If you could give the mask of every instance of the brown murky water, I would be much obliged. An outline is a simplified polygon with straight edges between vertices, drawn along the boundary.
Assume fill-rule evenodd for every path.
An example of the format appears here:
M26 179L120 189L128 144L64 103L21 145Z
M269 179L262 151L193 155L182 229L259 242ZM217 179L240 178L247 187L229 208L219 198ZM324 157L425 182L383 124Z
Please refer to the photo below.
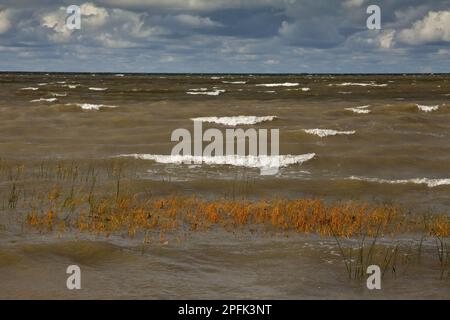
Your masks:
M71 233L62 236L32 232L22 225L21 219L27 212L22 204L59 180L46 169L61 163L80 166L79 181L95 167L98 172L98 186L108 192L114 182L109 181L109 166L119 160L125 165L126 190L162 195L193 194L208 198L227 197L253 199L316 197L331 201L350 200L399 204L416 213L448 213L450 205L450 75L363 75L359 76L315 75L270 76L252 75L178 75L20 74L2 73L0 77L0 188L2 203L0 214L0 298L276 298L450 298L449 279L440 280L433 239L425 240L423 262L414 264L403 273L387 276L382 290L376 293L366 290L364 282L349 280L333 239L294 235L288 237L210 232L193 235L187 242L151 245L142 252L139 240L132 240L118 236L107 239ZM261 176L257 168L242 166L164 163L118 156L134 154L155 156L169 155L175 143L170 139L173 129L184 128L193 131L193 117L274 117L274 119L238 128L280 129L280 155L316 154L313 158L303 163L284 166L275 176ZM79 264L83 271L83 291L71 292L65 288L65 268L70 264ZM15 209L7 207L13 181L20 195ZM404 246L419 245L420 234L397 240ZM217 128L223 131L231 126L217 123L203 123L204 128ZM15 179L14 165L25 165L23 173Z

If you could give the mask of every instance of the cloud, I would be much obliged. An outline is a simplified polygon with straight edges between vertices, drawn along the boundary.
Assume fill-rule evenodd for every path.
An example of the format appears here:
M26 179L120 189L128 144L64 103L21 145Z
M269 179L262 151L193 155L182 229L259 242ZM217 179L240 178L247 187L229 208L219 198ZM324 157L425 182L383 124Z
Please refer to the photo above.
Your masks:
M264 64L271 65L276 65L280 63L280 61L276 59L269 59L265 61L264 60Z
M100 0L101 3L119 7L125 7L142 8L167 9L177 11L209 11L223 9L233 9L237 8L241 9L245 8L266 7L282 7L283 5L296 2L296 0Z
M332 21L328 21L324 19L314 18L303 21L296 21L291 23L286 21L283 21L279 29L279 34L281 38L291 45L297 45L305 47L333 47L346 39L340 34L338 29L334 26Z
M220 23L213 21L208 17L203 17L186 14L175 15L174 19L180 23L186 26L188 26L194 28L202 28L217 27L222 26Z
M0 8L0 34L7 32L10 28L11 27L11 23L10 19L12 14L11 10L6 9L2 10Z
M382 30L368 30L366 26L368 0L344 0L340 1L318 0L83 0L78 2L82 9L81 30L70 31L65 25L67 15L64 5L73 4L70 0L57 1L53 0L0 0L0 70L68 70L134 72L325 72L414 72L423 67L443 72L450 71L450 62L448 58L449 0L376 0L382 10Z
M350 8L355 7L359 7L363 5L361 4L363 4L365 0L346 0L343 4L345 7Z
M381 48L385 49L389 49L392 48L395 43L395 30L386 30L388 31L384 31L378 38L379 43Z
M450 11L431 11L421 20L415 22L411 28L401 30L398 34L398 39L402 42L411 45L417 45L442 42L450 42Z

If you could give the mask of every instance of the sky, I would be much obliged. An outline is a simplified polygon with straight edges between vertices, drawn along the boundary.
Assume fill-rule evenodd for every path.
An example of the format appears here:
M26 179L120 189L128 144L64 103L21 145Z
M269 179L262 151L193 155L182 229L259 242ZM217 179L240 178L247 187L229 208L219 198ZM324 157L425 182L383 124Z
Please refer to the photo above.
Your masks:
M207 0L100 0L96 1L0 0L0 71L88 72L239 73L429 73L450 72L450 0ZM65 21L69 15L65 10L71 5L78 5L81 10L81 29L70 31ZM381 10L381 30L369 30L366 21L371 16L367 12L368 5L378 5Z

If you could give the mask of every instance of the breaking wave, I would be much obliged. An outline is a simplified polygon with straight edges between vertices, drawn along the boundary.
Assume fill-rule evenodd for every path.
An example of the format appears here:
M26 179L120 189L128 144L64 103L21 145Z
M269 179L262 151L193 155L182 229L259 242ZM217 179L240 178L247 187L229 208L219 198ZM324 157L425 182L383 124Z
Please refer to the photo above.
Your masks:
M143 160L151 160L158 163L169 164L196 164L219 165L227 165L254 168L267 168L284 167L295 164L301 164L314 158L317 154L311 153L310 154L296 155L261 156L240 156L236 155L226 156L203 156L181 155L166 155L144 154L129 154L119 155L119 157L130 157Z
M58 100L55 98L39 98L41 99L36 99L29 101L32 102L54 102Z
M420 111L427 112L431 112L439 110L439 105L430 106L422 105L417 104L417 106Z
M261 117L253 116L235 116L231 117L206 117L192 118L191 120L211 123L215 123L225 125L231 126L244 125L251 125L259 123L268 121L272 121L278 117L274 116L265 116Z
M316 135L322 138L325 137L329 136L342 135L352 135L356 133L356 131L340 131L328 129L306 129L303 131L309 134Z
M417 184L421 185L424 184L431 188L437 187L439 186L450 185L450 179L436 179L424 178L406 179L392 180L375 178L361 177L351 176L349 179L353 180L369 182L388 184Z
M344 110L355 112L353 113L364 114L368 114L372 111L367 109L371 106L367 105L366 106L362 106L351 108L347 108Z
M81 103L77 103L75 104L66 104L69 105L74 105L79 107L84 110L99 110L102 108L117 108L117 106L100 104L95 104Z
M271 87L288 87L297 86L300 84L298 83L291 83L287 82L285 83L278 83L260 84L256 84L256 86Z
M366 87L364 86L381 87L385 87L389 85L385 84L378 84L374 82L364 83L359 83L349 82L345 82L347 83L333 84L328 85L331 86L361 86Z
M194 95L202 95L217 96L227 91L222 89L216 89L218 90L210 91L193 91L193 90L186 92L187 94Z

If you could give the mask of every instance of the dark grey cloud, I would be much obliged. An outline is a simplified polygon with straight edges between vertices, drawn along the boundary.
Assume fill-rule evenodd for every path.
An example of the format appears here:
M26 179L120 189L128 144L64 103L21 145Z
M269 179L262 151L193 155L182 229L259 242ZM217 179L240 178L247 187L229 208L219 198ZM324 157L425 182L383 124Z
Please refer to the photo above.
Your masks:
M340 1L314 0L140 0L60 1L2 0L0 4L0 70L60 71L165 72L415 72L450 72L450 0L346 0ZM81 30L70 31L65 25L66 14L65 8L72 4L81 5L83 14ZM382 10L382 30L367 30L366 25L368 4L378 4Z

